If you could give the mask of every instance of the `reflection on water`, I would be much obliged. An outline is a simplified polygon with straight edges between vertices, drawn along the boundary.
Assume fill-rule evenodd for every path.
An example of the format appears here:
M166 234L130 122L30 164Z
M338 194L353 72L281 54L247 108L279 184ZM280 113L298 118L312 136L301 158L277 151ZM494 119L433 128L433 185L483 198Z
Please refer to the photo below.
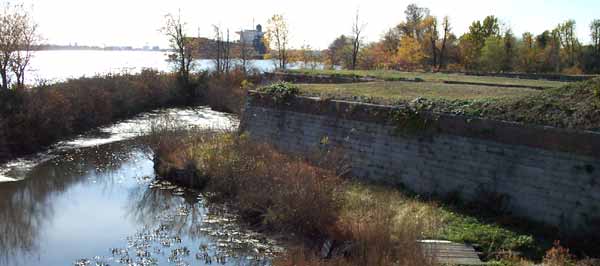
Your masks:
M19 181L0 183L0 266L33 265L195 265L208 263L230 265L268 265L270 256L279 251L275 242L241 227L237 223L237 217L224 206L205 206L202 195L164 182L154 181L153 165L144 147L132 140L131 128L142 129L152 114L146 114L140 118L124 122L131 125L120 124L100 130L99 138L93 134L62 143L36 160L30 167L8 173L19 172ZM224 115L204 110L170 110L182 115L206 126L209 121L220 121L221 127L235 125L236 121ZM96 147L89 143L107 143ZM192 119L197 113L200 120Z
M110 125L87 133L70 140L62 141L54 145L48 150L35 155L16 159L0 166L0 182L5 182L19 180L26 178L31 169L35 166L61 155L65 151L87 147L91 147L130 139L143 135L149 132L152 124L166 116L173 118L183 125L213 129L230 129L235 127L238 123L237 119L229 115L213 111L206 107L196 107L184 109L176 108L159 110L141 114L133 118Z
M212 205L208 209L204 203L204 197L196 192L182 189L167 182L160 183L150 183L149 188L139 187L130 193L129 217L142 227L135 235L128 237L127 247L113 248L110 253L116 252L117 256L104 258L109 261L132 261L142 264L146 261L155 262L161 265L172 263L180 265L188 265L192 262L216 263L234 265L267 265L271 257L276 253L281 251L276 242L249 230L242 229L237 222L238 217L227 210L225 206L216 206ZM154 254L159 257L151 259Z
M143 161L147 158L139 151L135 154L127 150L123 142L95 148L73 150L58 157L36 166L28 173L29 177L21 181L0 184L0 261L0 265L39 265L27 262L38 257L41 261L41 256L53 253L54 245L48 246L49 242L60 245L66 244L71 239L79 237L76 230L71 231L71 225L86 227L82 218L96 215L91 210L102 205L110 195L122 188L126 180L130 184L136 183L126 179L142 174L152 174L152 163ZM92 195L98 196L98 202L92 202ZM81 232L83 236L94 232ZM83 206L87 202L93 203L93 205ZM57 265L52 262L45 265Z

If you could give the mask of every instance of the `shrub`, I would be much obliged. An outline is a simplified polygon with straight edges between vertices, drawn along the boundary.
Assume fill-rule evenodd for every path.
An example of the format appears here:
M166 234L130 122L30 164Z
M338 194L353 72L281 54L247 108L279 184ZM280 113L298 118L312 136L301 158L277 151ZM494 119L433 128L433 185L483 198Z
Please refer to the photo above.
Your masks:
M419 111L419 109L409 106L410 107L396 109L390 112L390 122L395 126L394 130L394 134L403 136L412 135L430 135L434 133L437 129L437 121L428 117L428 116Z
M286 103L291 99L299 94L299 87L293 84L285 82L278 82L268 86L260 88L259 91L260 92L267 94L273 98L275 102L280 104Z
M268 144L252 142L244 135L239 136L234 133L217 133L204 131L195 133L178 144L173 142L173 137L157 140L162 142L153 145L160 160L173 167L184 167L191 164L196 166L200 176L205 176L210 179L206 190L213 193L212 200L233 202L240 212L249 222L264 225L278 231L295 232L312 239L326 235L336 222L340 206L339 188L340 180L334 171L314 166L302 159L282 154Z
M158 174L164 174L171 168L183 169L192 162L194 158L189 149L184 149L186 146L196 142L196 138L205 137L195 134L196 130L189 130L183 127L179 121L167 115L163 115L156 120L154 120L150 126L150 133L140 138L150 149L153 153L155 161L155 167L160 167L160 169L156 169ZM162 161L157 164L157 160Z
M213 109L219 111L231 113L240 114L244 101L247 89L251 87L248 82L247 77L241 70L236 69L228 73L219 75L214 74L209 77L207 89L204 93L204 101Z
M164 160L172 161L170 165L195 165L200 175L209 177L207 189L211 201L228 202L237 209L246 221L277 231L298 234L305 244L274 260L274 265L432 265L432 260L424 254L417 242L428 230L435 231L433 223L414 208L401 212L397 208L397 193L369 193L365 191L356 191L341 181L337 174L341 171L339 153L322 151L310 159L283 154L269 144L252 141L246 135L201 131L182 136L186 140L172 148L172 138L165 140L166 145L156 146ZM325 260L317 253L324 238L333 240L336 247L331 253L332 257ZM181 162L181 157L194 162L190 163Z
M547 266L574 266L575 264L574 256L570 254L570 250L561 246L559 241L556 241L553 248L547 251L545 257L544 255L543 264Z
M336 239L343 244L338 244L331 259L322 259L322 254L316 254L308 248L294 248L284 256L275 260L273 265L280 266L303 265L379 265L383 266L390 265L433 265L433 260L425 255L417 242L425 228L424 219L417 217L411 212L400 213L395 207L397 197L396 193L369 193L369 190L349 188L350 196L345 199L342 213L336 227Z
M566 68L562 70L563 75L564 74L573 75L580 75L584 74L583 70L578 66L571 66L573 67Z
M417 243L428 230L436 230L428 227L434 226L431 222L436 219L428 215L421 215L420 210L410 206L410 202L405 202L403 208L398 208L398 199L402 197L396 192L391 191L374 193L367 190L348 199L345 209L348 210L340 221L340 230L348 232L357 243L351 256L355 261L353 265L432 265L431 258L427 257Z
M489 263L488 265L501 266L532 266L535 264L534 263L523 258L512 252L508 251L497 256L495 260Z
M174 76L152 70L143 70L140 74L132 75L125 74L100 76L89 78L72 79L64 82L53 84L43 84L36 87L0 93L0 122L3 126L0 130L0 143L5 143L1 150L7 150L11 154L16 155L35 151L58 140L104 124L142 112L183 102L185 99L176 88L176 84Z
M235 199L238 203L244 215L250 218L261 217L262 223L270 226L277 230L297 232L307 236L314 237L325 235L330 227L335 223L339 207L339 198L337 194L339 180L334 172L312 166L303 160L282 154L269 145L260 143L253 143L244 136L240 138L226 136L228 145L220 146L222 154L227 154L228 149L238 151L228 157L231 166L223 168L221 158L215 158L201 163L209 171L208 175L214 180L212 190L221 195L227 196L233 186L236 192Z

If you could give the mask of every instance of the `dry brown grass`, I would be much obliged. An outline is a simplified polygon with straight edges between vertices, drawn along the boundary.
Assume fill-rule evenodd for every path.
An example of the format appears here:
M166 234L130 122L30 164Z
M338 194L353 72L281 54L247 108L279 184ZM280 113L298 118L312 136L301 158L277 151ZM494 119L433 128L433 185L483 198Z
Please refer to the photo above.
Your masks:
M386 187L344 182L339 178L340 168L340 156L334 152L324 153L309 159L283 154L269 144L250 141L246 136L233 133L195 132L171 130L171 135L166 134L159 139L160 144L154 149L169 166L184 169L192 165L196 176L210 177L206 190L212 192L211 200L229 202L238 209L247 222L263 228L285 233L294 233L300 243L299 247L290 249L288 253L274 260L275 266L368 265L434 265L433 258L428 257L417 243L418 240L440 237L454 229L458 235L488 227L472 226L461 218L439 206L435 201L425 201L410 197L398 191ZM545 265L557 266L576 265L594 265L589 261L577 261L566 249L557 245L544 256ZM499 250L492 259L496 265L534 265L534 263L509 250L505 252ZM325 239L334 240L333 257L325 259L319 254ZM502 232L491 228L489 232ZM485 237L481 237L482 241L487 241ZM448 224L455 224L451 229Z
M207 104L217 110L239 114L245 94L244 86L248 87L252 83L244 82L247 78L257 80L256 76L248 77L242 72L235 70L226 75L217 76L204 73L193 74L195 94L205 98L192 98L178 83L175 74L163 73L147 69L138 74L120 74L74 79L54 84L44 84L31 88L8 91L0 91L0 158L4 154L12 155L33 152L60 139L146 111L176 105Z
M250 78L239 69L235 69L228 73L218 75L212 74L208 80L208 85L204 95L204 101L215 110L231 113L240 114L242 105L243 105L247 89L253 85L248 79Z
M231 202L248 222L280 232L297 234L305 246L276 259L275 265L430 265L430 261L422 252L417 243L430 224L415 216L415 212L399 212L394 201L395 194L364 193L357 197L354 190L339 178L335 160L340 157L333 152L314 157L310 162L303 158L283 154L268 144L250 141L246 136L229 133L194 132L190 137L179 135L179 142L167 137L164 144L156 146L156 152L173 166L195 165L197 171L210 178L206 191L212 192L211 200ZM348 243L344 251L338 250L332 259L322 260L316 253L324 239L331 239L339 243Z
M195 156L189 147L214 133L207 131L201 131L194 129L184 128L181 123L174 118L167 115L163 115L156 120L151 124L150 133L139 139L149 147L153 155L155 164L155 170L159 173L166 173L173 169L188 169L190 165L195 167Z
M390 218L387 214L379 212L381 210L372 210L372 216L367 220L358 220L343 225L349 234L346 239L351 244L350 249L341 256L325 259L316 254L314 250L303 248L299 248L293 249L284 256L278 258L274 261L274 265L279 266L289 266L294 265L298 266L309 265L375 265L379 266L394 265L406 266L421 265L434 265L432 258L427 257L417 243L419 232L419 228L414 227L414 224L410 223L405 224L403 230L391 229L394 228L390 222Z
M527 260L516 254L510 251L504 253L499 255L495 258L499 263L500 265L513 266L531 266L535 265L535 263L531 261Z
M336 195L339 187L340 179L330 170L315 167L301 159L282 154L268 144L250 142L245 136L239 137L229 135L219 139L209 153L213 154L206 157L198 164L205 166L207 175L211 177L211 183L210 190L218 193L221 197L234 199L246 217L261 217L261 222L277 230L297 232L309 237L318 237L326 234L328 229L335 223L340 206L339 199Z
M346 258L341 257L330 259L325 259L321 258L316 254L314 250L307 249L303 247L293 248L284 256L276 258L273 263L274 266L348 266L355 265Z
M327 234L329 229L335 225L341 204L339 192L341 181L334 171L314 166L302 159L280 153L270 145L252 142L245 135L239 136L233 133L196 132L186 135L174 130L175 137L154 138L154 152L167 168L171 167L184 169L190 165L196 166L197 175L209 178L207 190L214 193L212 200L233 202L240 212L249 222L267 227L277 231L298 233L309 238L318 238Z
M384 191L374 191L361 190L359 184L347 189L345 211L340 220L340 227L349 232L353 240L358 243L357 247L353 252L353 265L431 265L431 258L427 258L417 243L428 230L435 230L431 217L418 215L422 210L418 209L416 205L402 208L398 207L400 194L392 190Z
M0 149L5 149L15 155L35 151L60 139L145 111L176 104L183 100L176 86L175 78L171 75L150 70L144 70L140 74L132 75L111 75L88 78L73 79L60 83L40 86L31 88L0 92L0 131L1 143L10 144Z
M559 241L556 241L553 248L547 251L545 257L544 255L543 264L546 266L575 266L575 257L570 253L569 249L565 248L561 246Z
M570 252L570 250L562 246L557 240L551 249L547 250L545 255L542 260L541 264L522 257L522 256L515 252L509 251L497 254L493 261L492 265L505 266L533 266L537 265L550 266L600 266L600 260L588 258L579 259Z
M412 265L433 265L432 258L426 256L417 242L429 228L432 224L423 217L415 216L419 211L416 205L409 211L401 212L397 205L398 194L390 191L383 193L373 193L368 190L360 189L360 185L349 185L344 188L344 205L335 229L331 234L339 242L351 243L343 257L335 257L331 259L323 259L310 249L300 248L293 249L284 256L275 260L274 265L278 266L329 265Z

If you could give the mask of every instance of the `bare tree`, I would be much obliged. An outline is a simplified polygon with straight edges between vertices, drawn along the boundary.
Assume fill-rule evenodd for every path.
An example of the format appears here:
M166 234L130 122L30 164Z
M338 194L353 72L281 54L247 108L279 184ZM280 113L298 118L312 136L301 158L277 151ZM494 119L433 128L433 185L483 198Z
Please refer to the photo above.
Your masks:
M170 45L174 52L169 57L169 61L176 65L178 75L183 87L188 89L192 97L194 93L194 89L190 85L190 72L193 65L193 47L191 38L188 37L185 32L186 23L182 22L180 13L176 17L171 14L165 15L166 22L165 26L160 30L169 38Z
M278 68L281 70L285 70L287 66L288 60L288 51L289 33L289 29L286 21L282 15L276 13L268 22L267 36L270 42L274 44L276 49L276 58L278 61Z
M594 19L590 25L592 41L592 45L594 48L594 52L596 55L600 55L600 19Z
M24 13L17 25L21 26L18 32L18 43L17 50L11 64L11 69L15 75L17 88L23 88L25 85L25 75L28 67L33 56L33 46L39 42L40 37L37 33L37 24L33 22L28 13Z
M437 17L432 16L428 16L423 20L423 24L424 30L430 44L432 65L432 71L434 71L437 66L437 43L439 38Z
M231 68L231 51L230 32L228 28L227 31L227 36L226 41L224 47L224 72L227 73L228 73Z
M3 8L0 19L0 75L2 79L1 85L3 90L8 89L11 82L10 71L10 64L15 52L18 48L17 41L15 37L15 31L16 27L14 7L7 3Z
M224 34L221 28L217 25L213 25L214 32L215 36L212 52L212 57L215 67L215 72L218 74L226 73L229 72L231 65L231 44L229 38L229 30L227 30L227 34L226 39Z
M3 90L10 88L12 81L12 73L16 78L16 83L17 87L23 87L25 82L25 73L33 55L32 51L34 45L38 42L39 38L37 31L37 25L33 20L29 12L21 5L12 5L7 2L0 12L0 69L1 83L0 85Z
M579 42L576 35L576 22L573 20L568 20L563 23L558 25L557 29L559 34L561 44L567 55L569 66L574 66L576 62L575 63L577 49L579 48Z
M439 63L438 70L442 69L444 66L444 59L446 50L447 42L452 30L448 15L447 16L443 18L442 25L444 33L443 36L440 52Z
M250 44L254 42L254 40L247 40L245 34L244 36L243 31L241 28L240 30L239 53L240 65L244 74L246 74L251 66L251 61L249 60L255 56L256 52L254 48L254 47Z
M562 56L561 55L561 39L560 34L558 29L555 29L551 31L551 35L549 49L549 62L554 68L555 73L560 73L561 67Z
M352 33L352 57L351 70L355 70L357 65L358 57L362 43L362 33L364 29L365 25L364 24L360 24L359 15L359 11L357 10L353 24Z
M214 34L214 40L212 52L212 57L214 64L216 73L219 74L222 72L223 66L224 65L222 52L223 50L222 45L223 47L223 35L222 31L219 26L215 25L213 25Z

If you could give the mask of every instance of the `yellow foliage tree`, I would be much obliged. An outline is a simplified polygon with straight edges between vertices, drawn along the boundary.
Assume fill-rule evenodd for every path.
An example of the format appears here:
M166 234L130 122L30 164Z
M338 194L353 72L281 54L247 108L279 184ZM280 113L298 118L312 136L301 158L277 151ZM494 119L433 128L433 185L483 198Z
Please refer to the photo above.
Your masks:
M397 53L396 58L396 62L401 66L410 70L414 70L421 64L425 57L421 44L414 38L408 36L404 36L400 41L400 46Z
M378 43L373 43L366 46L362 50L360 58L358 67L361 69L388 69L392 63L390 57L386 53L385 48L382 42L376 42Z

